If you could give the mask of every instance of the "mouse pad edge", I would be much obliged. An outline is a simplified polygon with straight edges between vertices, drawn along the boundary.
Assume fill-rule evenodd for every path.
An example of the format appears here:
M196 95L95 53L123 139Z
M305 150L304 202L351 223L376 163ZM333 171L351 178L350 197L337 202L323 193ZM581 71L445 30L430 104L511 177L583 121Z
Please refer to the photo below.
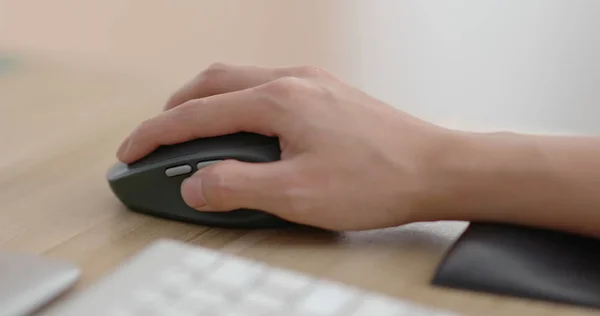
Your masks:
M482 222L472 222L444 255L437 267L431 281L432 285L451 289L488 294L596 309L600 308L600 255L593 251L600 249L600 239L592 237L545 229L505 224L498 224Z

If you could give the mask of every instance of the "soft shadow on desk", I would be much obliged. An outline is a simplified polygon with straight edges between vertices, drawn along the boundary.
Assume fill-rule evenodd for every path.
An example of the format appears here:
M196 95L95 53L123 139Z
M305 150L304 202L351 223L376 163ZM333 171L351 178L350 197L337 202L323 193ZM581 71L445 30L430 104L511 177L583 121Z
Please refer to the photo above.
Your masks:
M273 230L270 234L275 241L279 238L286 239L288 243L298 246L305 245L319 245L328 246L335 245L374 249L375 248L382 248L395 249L406 248L436 251L437 252L443 252L457 239L468 224L463 222L434 222L430 223L414 223L391 228L364 231L346 232L336 232L328 231L307 227L293 227L286 229Z
M187 222L180 220L142 214L131 210L115 201L121 212L132 213L167 223L178 223L197 232L187 236L188 241L201 244L210 235L227 235L224 240L234 240L242 238L249 240L260 239L261 247L267 247L280 248L281 244L286 244L285 248L301 248L310 247L314 249L357 249L379 251L381 250L399 252L411 251L432 253L441 258L445 252L461 234L467 226L467 222L425 222L413 223L394 227L361 231L339 232L325 230L308 226L299 225L262 229L252 229L213 227Z

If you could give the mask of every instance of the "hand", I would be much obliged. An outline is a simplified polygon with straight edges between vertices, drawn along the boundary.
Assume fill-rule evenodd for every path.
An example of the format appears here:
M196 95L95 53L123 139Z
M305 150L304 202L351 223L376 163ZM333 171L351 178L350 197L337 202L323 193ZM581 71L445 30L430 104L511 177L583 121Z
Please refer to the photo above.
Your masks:
M185 181L182 186L182 198L192 207L201 211L227 211L240 208L248 208L262 210L294 222L332 230L359 230L395 226L424 218L434 179L431 165L447 146L446 140L453 136L452 132L410 116L344 83L322 70L306 67L268 69L255 67L230 66L218 64L207 69L171 97L164 112L140 124L124 142L118 152L118 158L125 163L130 163L148 154L160 145L174 144L198 138L214 136L244 131L279 137L282 153L282 161L255 164L233 161L224 161L202 169Z

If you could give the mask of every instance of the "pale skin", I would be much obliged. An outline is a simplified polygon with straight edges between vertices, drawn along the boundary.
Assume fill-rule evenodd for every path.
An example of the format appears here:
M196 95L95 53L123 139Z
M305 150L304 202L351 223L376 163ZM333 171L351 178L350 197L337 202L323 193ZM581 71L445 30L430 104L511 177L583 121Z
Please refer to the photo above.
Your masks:
M477 133L449 129L424 121L399 110L343 82L325 71L311 67L269 68L217 64L208 68L174 94L160 114L141 123L123 142L116 156L125 163L134 162L161 145L174 144L197 138L214 136L244 131L279 137L282 153L281 161L253 164L230 160L212 165L197 172L182 184L181 193L185 202L199 211L228 211L240 208L260 209L294 222L337 231L363 230L391 227L419 221L457 220L514 223L600 236L600 137L526 135L514 133Z

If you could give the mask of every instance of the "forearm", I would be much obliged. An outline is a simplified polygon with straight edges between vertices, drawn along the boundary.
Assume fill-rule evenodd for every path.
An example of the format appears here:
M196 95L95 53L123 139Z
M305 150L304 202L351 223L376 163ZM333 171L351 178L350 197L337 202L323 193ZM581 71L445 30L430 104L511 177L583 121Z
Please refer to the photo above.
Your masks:
M474 221L490 221L538 226L600 236L600 137L564 137L511 134L507 133L489 134L466 133L454 144L454 148L448 148L447 155L437 160L436 175L437 183L433 185L435 194L432 202L438 218Z

